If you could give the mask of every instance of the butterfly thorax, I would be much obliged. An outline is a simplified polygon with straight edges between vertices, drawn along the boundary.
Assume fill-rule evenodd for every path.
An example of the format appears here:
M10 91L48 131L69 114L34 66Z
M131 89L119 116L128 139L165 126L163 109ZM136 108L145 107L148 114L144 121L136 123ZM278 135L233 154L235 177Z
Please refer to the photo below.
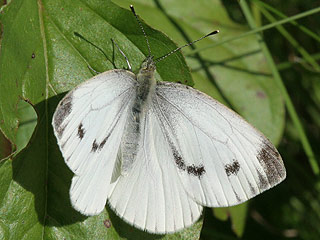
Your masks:
M153 60L153 56L149 56L141 65L141 67L137 75L137 80L136 95L135 100L133 104L132 110L133 114L141 113L143 114L144 106L149 102L152 95L155 90L156 82L154 76L154 72L156 68L155 64Z
M147 110L147 106L150 106L151 98L155 90L156 82L154 76L154 72L156 68L154 61L152 56L147 58L142 64L137 76L136 95L134 101L127 111L130 111L128 116L125 130L122 139L120 152L121 156L121 172L124 176L132 167L132 165L136 158L141 138L141 132L143 128L146 114Z
M141 102L141 104L145 103L150 95L152 95L153 92L156 84L156 82L154 78L154 72L156 68L155 64L153 60L153 56L149 56L141 65L141 67L137 75L137 83L138 81L137 92L136 97L137 101Z

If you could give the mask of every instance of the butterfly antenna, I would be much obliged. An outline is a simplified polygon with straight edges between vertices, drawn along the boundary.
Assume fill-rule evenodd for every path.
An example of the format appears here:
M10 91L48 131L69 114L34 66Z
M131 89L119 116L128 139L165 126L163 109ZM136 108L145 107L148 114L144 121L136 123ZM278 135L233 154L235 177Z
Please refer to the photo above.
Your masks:
M184 45L166 54L165 55L158 58L154 60L155 63L159 62L165 58L173 54L183 48L187 46L189 46L205 38L216 34L219 33L219 30L216 30L198 39Z
M130 5L130 8L132 12L136 18L137 21L143 33L146 40L147 46L148 46L149 56L151 56L151 51L149 43L148 38L142 25L134 9L133 5Z

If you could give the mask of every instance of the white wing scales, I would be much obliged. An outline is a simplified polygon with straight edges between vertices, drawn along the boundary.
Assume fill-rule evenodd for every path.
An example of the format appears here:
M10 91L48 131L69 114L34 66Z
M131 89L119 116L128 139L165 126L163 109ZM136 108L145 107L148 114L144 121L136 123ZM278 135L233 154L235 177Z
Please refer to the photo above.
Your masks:
M118 215L131 224L141 229L144 229L150 232L163 233L174 232L188 226L192 225L200 216L202 211L202 207L192 200L187 194L182 185L178 175L171 150L161 129L159 121L154 113L154 109L149 109L146 117L140 150L137 154L137 159L132 166L133 166L128 175L119 177L108 197L110 205Z
M162 119L162 129L167 138L175 158L176 167L181 180L189 196L201 205L213 207L231 206L245 201L281 182L285 177L286 173L281 157L273 146L260 132L243 120L240 116L206 95L192 88L178 84L161 82L157 84L156 94L153 100L157 113Z
M112 70L98 75L80 85L65 96L60 103L53 117L54 132L57 138L59 146L66 163L75 174L70 191L71 201L74 208L87 215L91 215L96 214L102 211L105 205L112 174L114 169L117 153L121 140L122 133L125 125L128 109L132 103L132 96L136 92L134 87L136 83L134 74L124 70Z

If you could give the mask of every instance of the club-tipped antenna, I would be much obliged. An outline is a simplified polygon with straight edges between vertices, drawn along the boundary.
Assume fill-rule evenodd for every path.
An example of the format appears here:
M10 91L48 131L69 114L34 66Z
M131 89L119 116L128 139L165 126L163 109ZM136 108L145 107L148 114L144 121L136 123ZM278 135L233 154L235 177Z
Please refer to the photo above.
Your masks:
M184 45L166 54L165 55L158 58L154 60L155 63L159 62L165 58L173 54L183 48L191 45L205 38L216 34L219 33L219 30L216 30L198 39Z
M133 5L130 5L130 8L132 12L136 18L137 21L141 29L146 40L147 45L149 53L149 56L151 56L151 51L149 43L148 38L142 25L134 9Z

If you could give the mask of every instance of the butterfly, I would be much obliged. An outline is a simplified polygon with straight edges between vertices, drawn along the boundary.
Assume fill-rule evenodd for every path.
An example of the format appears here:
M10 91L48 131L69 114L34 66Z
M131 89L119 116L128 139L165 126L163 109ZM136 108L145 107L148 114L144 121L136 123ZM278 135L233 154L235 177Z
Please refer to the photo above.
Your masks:
M154 77L157 62L180 49L180 47L165 56L155 60L151 53L143 62L137 75L128 70L118 69L107 71L97 75L74 88L59 103L55 111L52 122L54 132L65 162L74 174L70 189L70 198L73 207L84 215L96 215L103 211L107 201L116 214L135 227L154 233L169 233L178 231L195 223L201 215L204 206L213 207L223 207L237 205L280 183L287 175L280 155L271 142L261 133L236 113L207 95L191 87L171 82L157 82ZM149 44L141 24L138 20L146 39L150 51ZM138 18L131 5L132 12ZM204 37L218 33L214 32Z

